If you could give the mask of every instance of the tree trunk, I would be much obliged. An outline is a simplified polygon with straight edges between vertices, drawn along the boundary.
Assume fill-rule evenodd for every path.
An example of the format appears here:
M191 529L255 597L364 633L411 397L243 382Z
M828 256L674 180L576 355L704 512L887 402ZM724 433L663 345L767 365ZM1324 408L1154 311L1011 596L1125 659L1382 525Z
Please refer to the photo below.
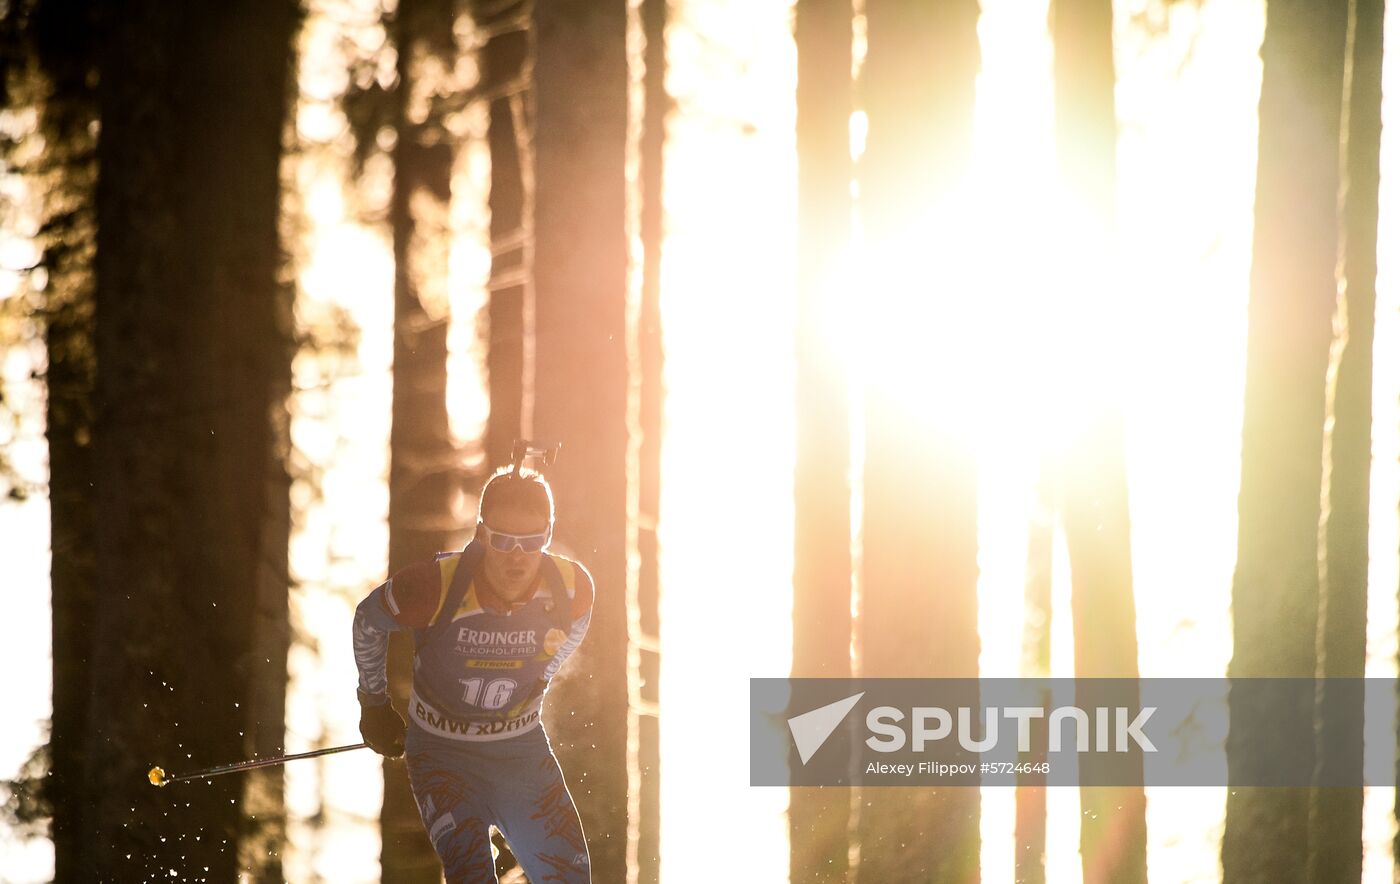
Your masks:
M865 676L976 678L978 669L976 469L962 416L933 403L952 392L957 366L941 373L928 362L931 352L887 345L877 355L866 392L861 641ZM862 78L870 132L860 173L865 228L877 271L889 267L904 271L884 284L918 286L903 297L931 297L949 311L960 294L912 277L928 268L914 262L913 249L939 249L944 243L918 241L929 213L936 215L965 172L970 151L976 75L980 65L977 0L945 0L916 4L891 0L870 0L866 6L869 50ZM926 789L863 789L859 826L860 882L923 879L962 884L979 880L979 792L972 788ZM890 382L910 376L929 385L916 394L900 394ZM883 310L900 311L902 304L893 299ZM945 313L932 322L951 322Z
M152 760L176 772L248 757L259 731L281 723L249 721L255 682L285 676L285 662L256 658L254 632L263 563L286 557L287 537L269 538L268 518L288 503L268 498L269 477L275 473L275 418L285 406L290 356L278 234L279 167L296 11L294 4L268 0L238 6L183 6L145 0L113 9L103 47L99 100L102 124L97 195L96 404L93 444L97 593L90 644L93 677L86 773L95 799L85 828L96 881L181 876L233 881L244 824L241 779L228 777L155 790L144 779Z
M1108 413L1090 427L1063 468L1059 500L1071 570L1075 668L1078 679L1136 679L1138 675L1135 609L1132 586L1126 468L1124 459L1121 418ZM1145 792L1141 785L1081 787L1080 851L1085 884L1127 884L1147 881ZM1133 748L1129 762L1086 756L1080 759L1080 770L1087 778L1104 769L1122 770L1130 762L1139 773L1143 762L1140 749ZM1135 705L1138 696L1135 681L1113 689L1114 704ZM1093 701L1096 688L1081 682L1075 692L1081 708L1102 705Z
M1229 670L1232 677L1314 677L1317 663L1318 543L1328 351L1336 296L1338 166L1347 6L1275 0L1269 3L1262 54L1263 68L1239 504L1239 547L1233 588L1234 654ZM1305 881L1308 868L1308 789L1243 787L1230 790L1221 859L1226 883ZM1247 782L1263 771L1313 763L1314 702L1244 702L1244 696L1232 691L1227 756L1231 781Z
M1350 63L1346 77L1342 235L1343 289L1334 326L1339 332L1333 343L1336 370L1330 373L1330 435L1326 442L1325 567L1320 603L1319 675L1328 679L1361 679L1365 674L1372 399L1372 349L1375 318L1381 119L1381 73L1384 0L1352 0L1348 45ZM1310 877L1313 884L1360 882L1362 869L1362 788L1320 788L1313 793ZM1363 712L1356 686L1325 682L1318 696L1319 780L1361 782Z
M460 463L450 429L447 405L447 335L451 320L448 299L449 216L454 145L443 121L439 97L452 91L451 73L456 65L455 6L452 0L401 0L392 23L397 52L398 82L393 101L397 137L393 147L394 185L390 209L395 265L395 315L389 494L389 573L461 545L465 532L455 510L461 487ZM434 884L441 880L441 866L425 832L402 763L386 763L384 800L381 812L382 872L385 880ZM397 703L404 709L412 677L412 646L406 635L396 635L392 644L389 685Z
M1054 499L1051 491L1052 469L1043 456L1036 491L1035 507L1028 528L1022 647L1022 677L1047 679L1050 675L1053 605ZM1045 862L1047 810L1046 775L1042 773L1024 773L1017 776L1015 881L1019 884L1046 884ZM1021 755L1019 761L1032 765L1046 762L1048 755L1048 727L1042 722L1032 722L1030 751ZM1048 705L1053 699L1046 690L1041 701Z
M845 678L851 676L851 506L848 395L844 358L835 344L836 329L840 327L839 260L850 251L852 206L849 120L853 105L851 71L853 11L850 0L799 0L796 9L795 32L798 56L797 115L798 187L798 291L796 401L796 462L794 472L793 676ZM792 788L789 810L791 880L807 882L843 882L847 879L851 793L847 789Z
M490 466L508 463L514 441L523 435L522 415L525 373L525 306L528 290L531 247L529 226L530 178L525 165L529 157L527 109L531 75L527 66L529 13L524 0L503 5L485 0L473 0L473 13L478 30L489 35L480 53L481 78L478 89L489 104L488 145L492 173L488 202L492 257L488 319L487 369L490 410L486 431L486 458Z
M627 137L627 5L620 1L558 0L534 5L533 22L536 117L533 132L534 214L533 218L534 360L531 424L536 439L563 442L563 453L552 473L558 508L556 546L586 563L598 590L589 635L547 702L547 723L584 825L596 880L623 881L628 875L630 770L636 759L628 754L630 699L637 675L629 666L628 557L628 426L626 181L624 171Z
M1136 678L1138 674L1135 607L1133 594L1127 480L1123 447L1121 406L1100 389L1093 416L1077 435L1060 466L1057 501L1063 521L1071 571L1076 676L1082 678ZM1108 0L1056 0L1052 5L1057 157L1061 174L1070 193L1087 207L1087 229L1080 232L1083 262L1089 266L1111 254L1115 214L1117 133L1112 5ZM1128 884L1147 881L1145 795L1142 786L1081 787L1081 857L1085 884ZM1093 776L1101 761L1087 757L1080 762L1086 776ZM1140 753L1132 761L1140 769Z
M643 102L639 155L639 231L641 246L641 288L637 322L638 424L637 531L640 689L638 766L639 788L636 859L639 884L657 884L660 879L660 795L659 692L661 660L659 643L661 590L658 527L660 511L664 360L660 304L662 251L664 238L664 173L665 123L671 104L664 84L667 69L665 32L669 0L641 0L638 11L643 39Z

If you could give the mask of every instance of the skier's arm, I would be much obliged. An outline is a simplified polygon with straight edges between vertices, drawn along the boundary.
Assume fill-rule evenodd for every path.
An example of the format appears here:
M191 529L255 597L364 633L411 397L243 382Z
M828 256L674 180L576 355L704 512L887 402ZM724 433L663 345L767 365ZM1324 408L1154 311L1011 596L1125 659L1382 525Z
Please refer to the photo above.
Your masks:
M428 626L441 600L441 579L437 562L410 565L369 593L357 607L352 628L352 640L359 677L359 696L362 704L370 706L382 705L389 702L386 668L390 632Z
M584 567L577 563L570 563L575 569L575 585L571 608L571 625L566 637L544 669L543 679L547 682L557 673L563 664L582 642L589 626L594 597L594 585L590 575Z

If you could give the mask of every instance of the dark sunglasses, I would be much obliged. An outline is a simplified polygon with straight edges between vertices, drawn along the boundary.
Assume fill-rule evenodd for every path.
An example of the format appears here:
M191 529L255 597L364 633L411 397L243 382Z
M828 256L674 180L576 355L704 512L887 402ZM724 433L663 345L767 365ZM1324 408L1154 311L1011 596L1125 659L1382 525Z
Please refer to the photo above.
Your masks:
M501 552L511 552L517 547L527 553L539 552L548 544L551 532L547 530L542 533L518 535L496 531L486 526L484 522L479 522L479 531L484 532L486 542L494 549Z

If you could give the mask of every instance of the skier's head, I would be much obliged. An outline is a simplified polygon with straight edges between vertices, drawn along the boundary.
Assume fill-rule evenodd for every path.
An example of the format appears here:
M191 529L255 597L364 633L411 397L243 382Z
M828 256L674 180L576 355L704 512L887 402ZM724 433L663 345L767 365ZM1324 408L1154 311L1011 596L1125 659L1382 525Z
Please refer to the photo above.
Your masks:
M543 552L552 538L554 508L552 491L543 476L532 470L508 466L498 469L482 490L476 537L485 549L484 570L486 578L497 593L512 601L520 598L533 585L543 559Z
M505 509L519 509L527 511L549 525L553 523L555 514L552 489L546 479L537 471L529 468L507 465L498 468L484 486L480 498L479 512L481 520L492 526L492 519Z

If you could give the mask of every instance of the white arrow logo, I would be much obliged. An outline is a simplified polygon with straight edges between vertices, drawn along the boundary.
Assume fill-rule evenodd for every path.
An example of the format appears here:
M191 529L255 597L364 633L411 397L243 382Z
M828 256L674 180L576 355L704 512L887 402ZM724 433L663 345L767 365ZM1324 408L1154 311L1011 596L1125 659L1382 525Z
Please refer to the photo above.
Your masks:
M863 696L864 692L857 694L788 719L788 724L801 760L804 765L824 743Z

